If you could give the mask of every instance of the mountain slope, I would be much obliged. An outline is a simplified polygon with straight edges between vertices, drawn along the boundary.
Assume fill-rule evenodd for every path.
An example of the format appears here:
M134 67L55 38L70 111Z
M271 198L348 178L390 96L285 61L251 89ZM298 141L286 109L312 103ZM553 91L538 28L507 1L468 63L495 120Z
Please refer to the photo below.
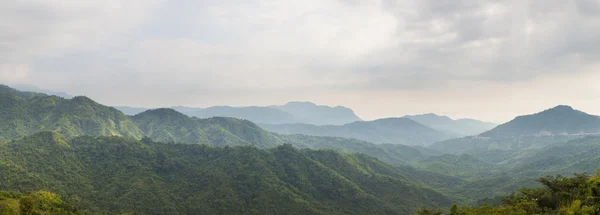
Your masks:
M231 118L218 117L203 119L187 116L171 109L160 109L150 110L132 117L128 117L114 108L110 108L99 104L86 97L76 97L72 99L63 99L58 97L41 94L36 94L32 97L27 93L22 94L29 99L25 99L15 96L21 92L9 88L10 93L0 93L0 141L14 139L45 130L54 130L70 138L83 135L97 136L102 135L112 135L133 137L139 139L145 136L158 141L168 142L197 143L215 146L227 146L252 145L261 148L269 148L286 143L302 148L320 149L325 148L334 149L345 152L360 152L379 157L387 162L394 164L404 164L423 159L426 155L420 153L427 150L412 147L399 145L387 147L374 145L368 142L353 139L321 137L313 137L302 135L281 135L265 131L250 121Z
M475 156L480 159L496 163L509 159L525 152L524 150L534 150L543 148L552 144L579 138L590 135L596 135L600 134L600 118L574 109L568 106L558 106L539 113L518 117L489 131L474 137L467 137L443 141L432 144L430 148L440 151L451 152L466 152Z
M401 118L387 118L371 121L359 121L339 126L332 125L320 126L305 124L288 124L276 125L260 124L261 127L269 131L284 134L301 134L317 136L330 136L350 138L354 138L375 143L385 143L411 145L427 145L431 143L449 138L446 134L434 130L409 119Z
M600 117L592 115L576 110L569 106L562 105L532 115L520 116L487 132L481 134L480 136L489 137L525 136L538 135L580 135L600 133Z
M113 213L125 211L134 211L146 214L408 214L414 212L421 205L432 207L448 206L451 202L448 198L434 191L401 179L403 173L388 165L368 156L341 154L328 150L323 151L299 150L288 144L267 150L248 147L212 148L205 145L189 144L166 144L120 137L78 137L68 141L56 132L43 132L15 141L0 143L0 189L25 191L48 190L74 201L78 207L90 211L107 211Z
M99 104L86 97L80 96L69 99L65 99L54 96L48 96L44 94L30 93L4 89L0 95L0 119L2 122L0 125L0 139L12 139L21 137L38 132L42 130L54 130L68 137L72 137L82 135L111 135L128 136L140 138L144 135L128 117L116 109Z
M273 124L303 123L321 125L335 125L348 123L360 120L351 109L340 106L335 107L323 106L319 106L313 103L307 102L290 102L284 105L263 107L257 106L242 107L216 106L205 108L201 108L177 106L170 108L189 116L201 118L222 117L230 117L248 120L256 123ZM124 106L116 106L116 108L122 111L128 115L135 115L150 109Z
M429 113L431 114L413 115L408 115L403 118L408 118L436 130L448 133L448 134L456 137L477 135L489 130L497 126L497 124L471 119L460 119L454 120L446 116L440 116L435 114Z
M231 118L227 118L217 117L205 119L200 119L193 117L189 117L172 109L162 109L147 110L130 118L136 123L146 136L158 141L167 142L173 142L196 143L220 146L253 145L262 148L267 148L283 144L278 138L263 130L250 121Z

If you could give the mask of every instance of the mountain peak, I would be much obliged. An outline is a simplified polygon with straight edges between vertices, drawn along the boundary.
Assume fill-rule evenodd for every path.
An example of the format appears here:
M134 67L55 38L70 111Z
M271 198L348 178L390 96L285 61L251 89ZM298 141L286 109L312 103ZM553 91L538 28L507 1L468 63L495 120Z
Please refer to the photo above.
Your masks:
M310 106L314 107L319 106L314 103L307 101L291 101L287 103L282 106Z
M455 120L447 116L442 115L438 115L434 113L426 113L428 114L412 115L407 115L402 118L407 118L437 130L445 132L451 135L456 137L465 136L476 135L488 130L496 126L497 125L493 123L483 122L478 120L470 119L461 119Z
M576 111L575 109L570 106L566 105L559 105L555 107L547 110L543 112L552 111Z
M179 112L171 108L157 108L155 109L150 109L136 115L136 116L145 115L164 116L183 116L187 117L186 115Z
M480 135L489 137L496 136L524 136L539 135L543 134L548 135L571 134L576 135L583 134L600 133L600 118L575 109L570 106L564 105L560 105L535 114L520 116L487 132Z

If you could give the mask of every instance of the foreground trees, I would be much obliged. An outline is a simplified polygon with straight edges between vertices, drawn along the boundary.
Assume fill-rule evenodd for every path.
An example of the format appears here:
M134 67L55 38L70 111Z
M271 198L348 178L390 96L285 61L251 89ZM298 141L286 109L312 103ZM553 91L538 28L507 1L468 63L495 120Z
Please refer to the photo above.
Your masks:
M589 176L585 174L576 174L572 177L556 176L547 176L536 180L545 186L537 188L522 188L517 192L503 199L501 205L492 206L487 204L477 207L452 205L449 215L491 214L489 215L538 214L564 214L583 215L600 214L600 170L598 170L594 176ZM442 211L423 208L416 214L423 215L440 215L444 214Z

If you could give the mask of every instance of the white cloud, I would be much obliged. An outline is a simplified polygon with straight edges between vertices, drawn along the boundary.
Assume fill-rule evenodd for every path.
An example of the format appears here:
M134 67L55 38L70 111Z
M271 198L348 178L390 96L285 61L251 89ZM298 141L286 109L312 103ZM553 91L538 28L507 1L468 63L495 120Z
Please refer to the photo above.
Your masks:
M107 103L135 102L130 105L152 104L193 105L205 106L219 104L242 105L274 104L296 99L355 106L368 116L403 115L398 112L450 110L447 114L464 114L460 110L487 109L493 107L475 103L481 101L501 107L504 100L488 98L487 94L516 99L530 105L523 98L542 95L552 89L547 83L559 84L563 80L587 80L600 58L600 2L593 0L460 0L456 1L424 0L262 0L240 1L233 0L125 1L63 1L20 0L0 2L0 63L8 65L31 65L27 77L20 80L74 94L84 93ZM508 88L520 89L527 96L517 98L501 91ZM597 95L597 90L572 90L573 94ZM363 101L373 98L388 108L374 107ZM548 102L566 103L576 96L554 99L548 98ZM473 102L462 100L464 92L468 92ZM444 105L436 108L436 101L447 101ZM422 103L408 108L404 103ZM456 97L462 102L449 105ZM570 82L565 86L575 86Z
M160 2L156 0L133 0L129 1L111 0L100 1L90 0L18 0L14 1L0 1L0 55L0 61L10 62L19 61L31 61L38 57L50 57L102 48L112 45L114 39L134 30L136 26L142 23L148 12Z

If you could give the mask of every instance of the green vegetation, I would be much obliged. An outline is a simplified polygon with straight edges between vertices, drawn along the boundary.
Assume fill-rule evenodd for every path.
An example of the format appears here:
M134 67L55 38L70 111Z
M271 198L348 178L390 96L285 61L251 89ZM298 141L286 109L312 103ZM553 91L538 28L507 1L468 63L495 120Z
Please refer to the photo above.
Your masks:
M176 142L202 144L213 146L254 146L265 149L288 143L300 148L306 148L317 149L326 148L339 150L343 152L358 152L370 154L393 164L409 163L416 159L421 159L425 157L417 154L424 150L401 145L395 146L379 146L368 142L351 139L323 137L312 137L304 135L281 135L265 131L250 121L232 118L216 117L205 119L187 116L174 110L165 108L149 110L134 116L128 117L116 109L99 104L88 98L79 96L72 99L64 99L59 97L42 94L25 93L6 87L5 93L0 93L0 119L4 122L0 124L0 140L9 140L22 137L46 130L56 131L68 139L83 135L96 136L121 136L139 139L146 137L156 141L165 142ZM408 154L405 149L413 151Z
M431 207L445 207L452 203L447 197L433 190L414 183L400 170L371 157L360 154L342 154L329 150L300 150L288 144L267 150L263 150L250 146L215 148L206 145L157 143L147 139L143 141L122 137L78 137L68 140L56 132L49 131L0 144L0 190L13 190L24 192L47 190L63 196L82 211L118 213L132 211L147 214L406 214L415 211L421 205Z
M54 96L49 96L42 94L29 95L22 92L5 90L0 92L0 134L0 139L8 140L17 138L32 134L44 130L54 130L68 137L72 137L86 134L89 135L114 135L134 137L139 138L143 137L142 133L132 121L126 116L116 109L104 106L97 103L86 97L80 96L69 99L65 99Z
M190 117L171 109L156 109L130 116L81 96L70 99L17 91L4 86L0 90L0 189L27 193L47 190L60 196L79 210L64 209L69 213L125 213L133 211L146 214L307 214L407 214L416 211L420 205L432 208L447 207L453 202L464 206L456 206L450 211L482 213L504 207L506 213L520 212L513 205L472 207L483 202L499 204L500 198L523 186L541 189L534 179L547 175L568 175L574 172L589 172L597 169L600 162L600 137L586 136L589 130L573 129L538 122L561 123L553 119L574 115L584 124L592 118L566 107L558 107L524 119L537 122L533 126L544 125L538 128L520 129L531 133L467 137L437 143L428 148L395 144L375 144L361 140L327 136L311 136L299 134L278 134L265 131L250 121L232 118L216 117L204 119ZM408 119L384 119L370 122L357 122L341 126L308 126L320 132L338 131L350 137L382 140L409 138L418 142L423 135L433 138L439 133ZM2 202L0 209L19 208L21 195ZM567 205L537 211L541 213L556 212L578 204L575 199ZM590 205L582 199L580 209ZM424 134L411 128L425 128ZM554 128L549 134L538 131ZM513 122L498 127L505 130Z
M518 193L514 193L502 199L501 203L495 206L486 204L477 207L452 205L448 214L453 215L486 214L492 215L535 214L564 214L585 215L600 214L600 170L598 170L595 176L591 177L584 174L577 174L573 177L553 176L540 177L537 181L543 185L543 187L531 188L521 188ZM419 210L417 214L424 215L439 215L444 214L442 211L423 208Z
M0 214L5 215L73 215L82 214L72 204L64 202L57 194L45 191L38 191L26 195L16 192L12 192L0 191Z
M250 145L256 146L262 148L268 148L283 144L277 137L261 129L250 121L231 118L213 117L215 118L202 119L190 117L171 109L155 109L146 111L130 118L140 127L140 128L146 136L158 141L165 142L178 142L208 144L214 146L227 146Z

